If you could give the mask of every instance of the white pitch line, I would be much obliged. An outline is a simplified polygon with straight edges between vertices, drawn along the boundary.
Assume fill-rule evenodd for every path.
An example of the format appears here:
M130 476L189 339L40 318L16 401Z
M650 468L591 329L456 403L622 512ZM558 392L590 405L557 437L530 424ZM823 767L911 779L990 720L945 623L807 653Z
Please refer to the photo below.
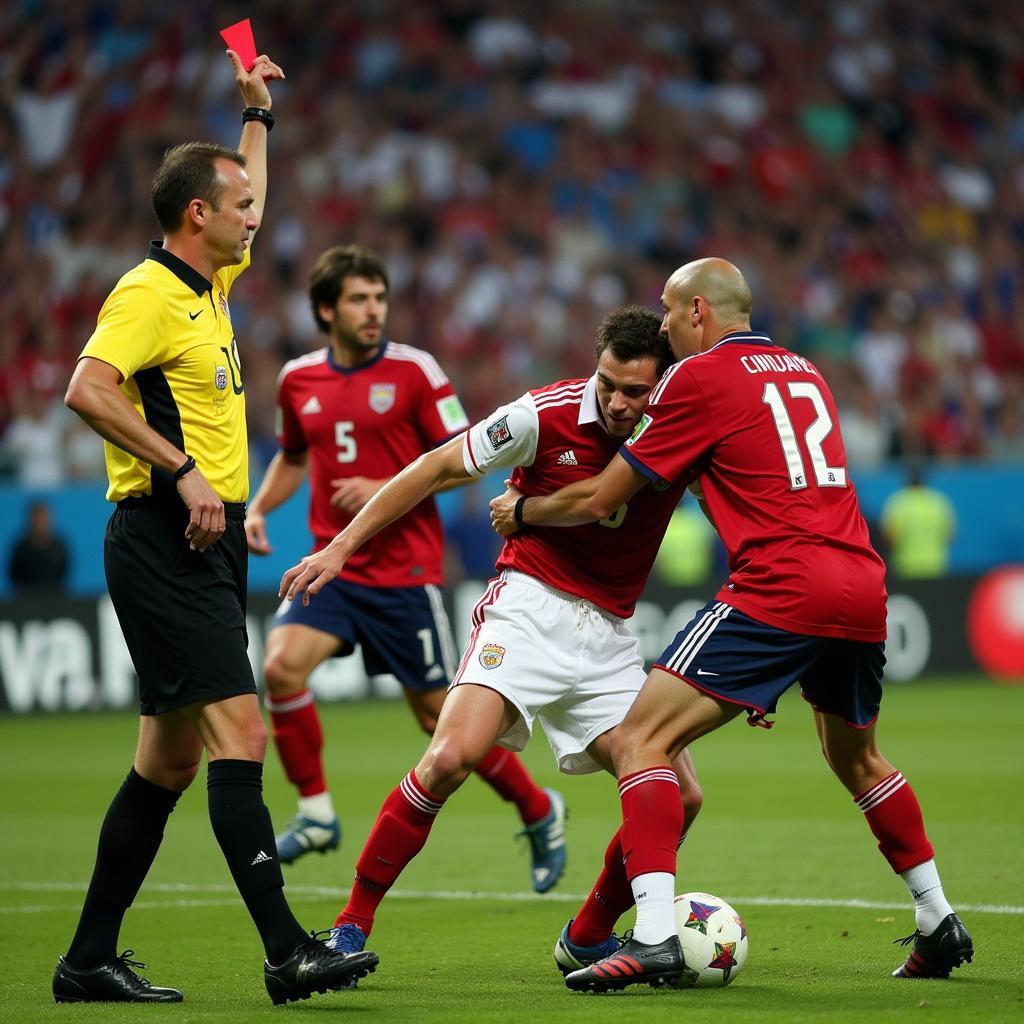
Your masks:
M585 894L556 893L461 891L436 890L426 891L395 889L388 894L387 899L469 901L582 903ZM222 899L206 899L182 898L164 901L137 901L132 909L164 909L235 905L239 899L233 886L224 884L152 883L144 886L147 893L230 893L233 897ZM728 902L734 906L837 908L879 910L908 910L907 902L874 901L849 899L726 896ZM23 892L85 892L87 883L69 882L0 882L0 891ZM1024 906L967 903L957 905L958 912L1004 915L1024 915ZM337 887L288 885L285 892L295 896L328 897L340 900L347 897L347 891ZM0 906L0 914L39 913L81 909L77 905Z

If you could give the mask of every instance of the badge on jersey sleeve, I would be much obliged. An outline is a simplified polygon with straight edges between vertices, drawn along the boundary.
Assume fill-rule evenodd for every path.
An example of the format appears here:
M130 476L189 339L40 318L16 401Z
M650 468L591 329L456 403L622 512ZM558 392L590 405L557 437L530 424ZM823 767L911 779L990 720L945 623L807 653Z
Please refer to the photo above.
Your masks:
M450 434L466 429L470 424L459 398L455 395L449 395L436 401L436 407L443 427Z
M651 417L645 413L637 424L632 434L625 442L626 446L631 446L636 443L653 421Z
M490 670L500 666L506 652L505 648L495 643L485 643L479 656L479 661L483 668Z
M396 395L396 383L372 383L369 389L369 404L372 410L381 415L387 412L394 406Z
M493 450L496 451L513 440L513 435L508 424L508 415L487 426L486 430L487 436Z

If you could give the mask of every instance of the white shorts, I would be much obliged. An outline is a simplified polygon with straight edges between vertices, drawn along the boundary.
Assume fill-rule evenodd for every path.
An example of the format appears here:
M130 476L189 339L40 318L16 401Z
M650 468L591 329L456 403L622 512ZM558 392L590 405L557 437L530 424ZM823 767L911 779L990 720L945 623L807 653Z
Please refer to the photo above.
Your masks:
M473 632L451 686L473 684L489 687L504 696L519 712L521 718L498 742L509 749L522 751L531 735L534 719L539 718L562 773L585 774L601 770L585 749L600 735L621 723L645 680L646 672L635 637L624 621L582 599L556 589L520 572L505 570L493 580L473 612Z

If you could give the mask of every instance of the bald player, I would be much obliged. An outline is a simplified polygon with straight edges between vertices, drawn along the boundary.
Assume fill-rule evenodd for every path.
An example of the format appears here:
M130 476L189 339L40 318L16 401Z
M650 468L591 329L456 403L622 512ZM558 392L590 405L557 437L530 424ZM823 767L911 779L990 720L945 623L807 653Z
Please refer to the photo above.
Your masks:
M635 933L616 953L566 976L569 989L604 992L642 982L655 986L677 981L685 967L672 913L681 803L671 762L688 744L746 711L749 724L766 726L781 694L797 681L811 707L825 759L862 811L884 857L905 882L915 905L914 947L894 977L944 977L974 955L970 937L944 895L918 802L910 785L876 747L875 726L881 698L886 620L885 565L872 548L848 473L834 399L814 365L750 328L751 294L738 267L714 257L686 264L674 272L663 289L663 331L680 361L667 369L633 433L602 473L545 496L523 497L513 488L492 503L492 521L500 534L510 535L520 523L530 527L575 525L607 517L649 484L661 488L694 476L701 504L724 540L731 573L724 586L664 650L610 744L623 808L623 825L618 835L637 908Z

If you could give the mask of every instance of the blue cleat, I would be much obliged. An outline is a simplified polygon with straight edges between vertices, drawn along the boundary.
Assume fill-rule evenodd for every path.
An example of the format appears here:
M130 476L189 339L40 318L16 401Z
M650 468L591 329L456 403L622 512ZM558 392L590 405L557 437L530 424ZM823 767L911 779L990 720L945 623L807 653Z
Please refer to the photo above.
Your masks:
M598 945L585 947L576 945L569 937L569 932L573 919L571 919L563 928L554 948L554 957L556 965L563 976L591 965L617 952L628 936L621 938L614 934Z
M341 828L337 817L327 823L298 814L292 821L285 832L276 837L277 855L282 864L290 864L306 854L315 851L322 853L339 848L341 837Z
M360 928L353 923L346 923L339 926L332 927L326 942L327 947L338 953L345 954L361 953L364 949L366 941L366 936ZM357 985L357 978L353 978L344 988L355 989Z
M532 861L532 886L537 893L545 893L555 886L563 874L566 866L565 825L567 811L564 799L560 793L551 789L544 789L551 801L551 810L545 818L526 827L520 834L526 836L530 844Z
M360 952L365 948L366 936L357 924L351 923L346 923L331 928L326 944L330 949L344 954Z

